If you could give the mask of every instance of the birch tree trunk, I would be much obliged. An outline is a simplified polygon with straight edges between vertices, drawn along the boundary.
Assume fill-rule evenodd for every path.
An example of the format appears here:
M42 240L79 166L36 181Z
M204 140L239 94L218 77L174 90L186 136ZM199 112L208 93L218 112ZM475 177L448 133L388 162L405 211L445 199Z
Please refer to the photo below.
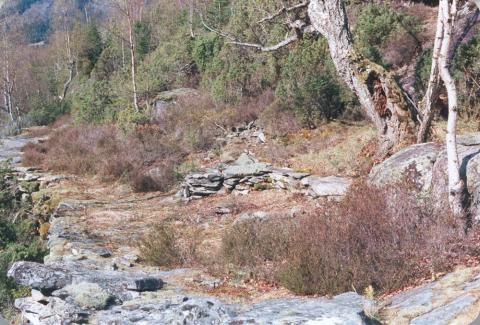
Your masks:
M448 165L448 171L449 201L452 212L458 216L465 216L466 214L464 202L465 198L466 190L464 181L460 178L460 165L458 155L456 137L456 128L458 105L458 98L456 85L449 69L449 51L453 28L457 12L457 0L440 0L439 11L443 25L443 31L444 35L439 58L439 69L441 78L446 88L448 97L448 105L449 111L447 129L446 142Z
M327 39L332 59L340 76L356 94L367 116L374 124L379 131L381 141L378 154L381 159L388 154L392 147L405 141L410 141L414 133L412 114L408 103L403 91L391 74L382 67L368 60L355 51L343 0L311 0L308 7L308 14L313 27Z
M129 15L127 18L128 22L129 44L130 51L131 57L131 76L133 95L133 102L134 108L136 112L139 112L138 98L136 78L136 71L137 73L136 64L136 59L135 42L133 32L133 23L132 18L129 13Z
M422 143L427 141L430 128L434 117L433 106L438 96L440 87L439 80L440 82L439 69L439 59L443 41L444 39L444 29L443 18L441 13L441 8L439 8L434 45L432 52L432 61L430 74L427 89L420 105L420 124L417 136L417 143Z
M429 132L434 117L435 111L434 105L438 98L441 87L440 79L439 63L440 53L444 39L444 23L440 5L439 6L439 12L437 20L437 24L434 45L432 52L432 64L427 89L422 100L419 104L419 108L420 124L417 136L417 143L422 143L428 141ZM478 10L471 10L469 3L464 3L461 9L462 15L455 18L455 25L451 26L447 61L453 60L456 50L462 42L467 41L466 37L472 33L469 33L475 25L478 19Z
M194 27L194 6L195 8L194 0L190 0L189 3L189 23L190 35L193 40L195 38Z
M15 121L15 117L13 113L13 107L12 94L14 86L11 76L10 65L9 46L7 36L7 28L8 27L4 26L3 31L3 80L4 86L3 93L4 97L5 109L9 115L11 121L13 122Z
M62 103L65 99L70 86L73 80L75 72L75 64L76 66L75 60L73 57L71 47L70 36L68 28L65 25L64 30L65 28L66 40L67 61L68 73L69 71L69 76L67 80L64 84L63 86L62 93L60 96L60 100Z

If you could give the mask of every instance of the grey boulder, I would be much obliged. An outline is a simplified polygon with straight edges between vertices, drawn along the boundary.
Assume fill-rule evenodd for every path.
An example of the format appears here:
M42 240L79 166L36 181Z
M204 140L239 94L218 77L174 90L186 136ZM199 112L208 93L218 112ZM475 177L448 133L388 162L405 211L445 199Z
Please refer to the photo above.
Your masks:
M421 189L428 190L432 184L432 174L435 162L436 162L439 154L439 146L433 143L424 143L410 146L398 152L380 164L375 166L370 173L369 177L373 185L382 186L402 181L409 173L415 171L418 177L415 181L420 182Z
M434 201L438 202L439 206L447 204L448 192L447 157L445 147L431 143L412 145L400 151L382 163L373 168L368 178L372 184L379 186L385 186L394 184L406 179L412 181L421 189L426 193L432 194ZM480 134L472 134L459 136L457 140L458 144L458 153L461 167L460 172L461 176L466 182L471 202L471 211L475 220L480 221Z
M21 261L14 263L7 273L8 277L14 278L17 283L25 286L29 286L42 292L43 293L50 293L66 286L72 282L72 276L65 271L65 269L61 268L52 267L37 263Z

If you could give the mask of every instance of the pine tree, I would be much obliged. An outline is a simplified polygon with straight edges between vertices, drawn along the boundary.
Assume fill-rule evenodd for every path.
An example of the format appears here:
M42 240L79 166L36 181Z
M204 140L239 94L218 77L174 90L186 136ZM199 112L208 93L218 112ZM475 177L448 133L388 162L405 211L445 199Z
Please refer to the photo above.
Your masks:
M139 60L141 60L150 52L151 48L151 30L150 26L146 23L142 21L137 21L134 26L134 30L136 46L137 55Z
M85 75L90 75L90 74L94 67L103 50L103 45L100 33L96 24L92 23L86 27L85 31L80 43L79 54L79 68L81 72Z
M212 0L207 9L207 16L209 21L214 23L217 26L222 26L229 22L230 16L230 0Z

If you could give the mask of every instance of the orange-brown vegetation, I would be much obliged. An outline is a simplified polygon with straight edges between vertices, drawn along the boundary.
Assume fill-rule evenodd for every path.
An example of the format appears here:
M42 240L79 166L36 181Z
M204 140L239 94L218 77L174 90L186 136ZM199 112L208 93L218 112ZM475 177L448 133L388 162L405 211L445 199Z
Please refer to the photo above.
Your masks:
M316 206L309 205L305 213L295 217L273 217L267 220L256 220L218 225L221 233L221 242L217 249L209 249L210 259L197 258L195 250L185 248L198 247L199 233L189 237L182 226L180 231L169 228L171 233L154 230L147 236L140 247L149 262L155 264L155 259L163 262L162 251L168 252L160 235L174 243L166 247L177 247L175 252L189 255L187 264L180 263L184 258L176 259L172 265L201 265L214 271L216 275L231 276L237 274L246 281L263 281L285 287L298 294L334 294L352 290L362 290L371 285L378 293L388 293L436 276L468 261L476 261L480 252L476 233L465 234L462 222L454 219L446 210L436 206L427 200L419 199L419 194L409 183L403 183L395 188L377 188L364 183L356 185L342 202L325 202ZM153 260L147 256L157 255ZM180 241L184 248L178 248ZM190 240L191 246L184 245Z

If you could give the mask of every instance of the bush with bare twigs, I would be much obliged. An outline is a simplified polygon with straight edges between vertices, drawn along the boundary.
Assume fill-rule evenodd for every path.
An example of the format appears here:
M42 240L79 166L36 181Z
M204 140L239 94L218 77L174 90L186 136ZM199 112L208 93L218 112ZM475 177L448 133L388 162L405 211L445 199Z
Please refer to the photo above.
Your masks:
M465 240L464 227L448 213L448 209L436 209L428 199L419 199L418 193L406 185L382 189L363 184L356 186L341 203L329 203L296 219L271 220L266 222L257 221L233 226L225 235L223 241L223 255L226 263L232 263L239 268L247 268L255 275L263 276L270 274L281 284L299 294L334 294L354 289L361 290L371 285L379 292L387 292L401 288L450 269L457 263L461 263L464 259L478 254L478 245L470 237Z

